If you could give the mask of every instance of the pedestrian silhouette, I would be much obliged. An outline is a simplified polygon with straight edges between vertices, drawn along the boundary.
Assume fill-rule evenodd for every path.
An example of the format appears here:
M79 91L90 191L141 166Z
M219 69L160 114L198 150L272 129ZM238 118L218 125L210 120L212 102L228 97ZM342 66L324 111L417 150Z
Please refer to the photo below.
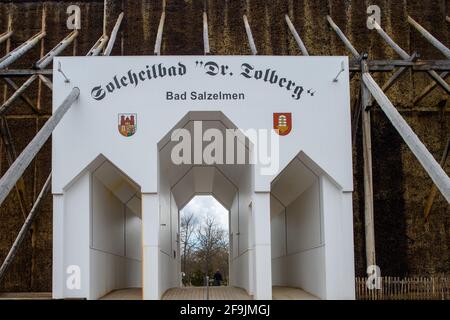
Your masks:
M214 275L214 286L220 286L222 281L223 281L222 276L218 268L216 272Z

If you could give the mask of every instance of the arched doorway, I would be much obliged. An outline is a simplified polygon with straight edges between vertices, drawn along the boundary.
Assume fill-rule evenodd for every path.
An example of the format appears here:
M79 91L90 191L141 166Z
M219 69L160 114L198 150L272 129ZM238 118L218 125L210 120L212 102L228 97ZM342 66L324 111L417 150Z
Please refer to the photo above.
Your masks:
M223 161L208 163L204 158L199 162L176 164L172 158L172 153L178 142L170 139L172 131L159 143L159 190L160 248L159 259L165 267L161 269L161 295L165 293L168 289L180 287L182 283L182 251L180 247L180 230L179 211L185 207L196 195L211 195L229 212L228 228L229 240L229 267L227 273L227 282L229 286L243 289L250 296L253 292L251 277L252 269L251 258L252 242L249 231L250 227L251 211L250 203L252 180L252 165L245 163L235 163L227 164L225 159L229 150L222 153ZM231 129L235 126L220 112L190 112L185 118L181 120L173 130L182 128L194 137L199 121L202 127L201 136L209 129L217 130L225 138L227 129ZM245 157L249 159L248 141L235 137L235 144L233 151L237 157L238 151L244 150ZM209 142L201 141L200 147L203 151ZM192 160L194 160L194 150L190 150Z

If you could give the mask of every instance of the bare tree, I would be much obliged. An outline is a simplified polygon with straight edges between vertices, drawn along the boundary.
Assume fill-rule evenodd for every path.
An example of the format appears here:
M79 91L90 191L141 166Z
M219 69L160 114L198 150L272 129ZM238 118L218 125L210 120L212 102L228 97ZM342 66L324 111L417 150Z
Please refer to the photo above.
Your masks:
M212 259L217 253L224 249L228 249L228 245L227 236L225 230L216 222L214 218L208 216L204 222L198 227L197 232L197 239L198 241L197 252L203 261L205 269L205 274L208 274Z
M198 221L193 212L188 212L182 215L180 219L180 244L182 252L182 263L183 271L187 276L189 273L187 269L188 267L188 262L190 259L191 254L197 243L197 242L194 236L198 223Z

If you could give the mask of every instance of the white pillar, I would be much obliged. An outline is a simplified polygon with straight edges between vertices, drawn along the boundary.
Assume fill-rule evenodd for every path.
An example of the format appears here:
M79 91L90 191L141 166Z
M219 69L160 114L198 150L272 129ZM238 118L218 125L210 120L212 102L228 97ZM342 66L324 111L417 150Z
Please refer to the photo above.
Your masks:
M160 272L159 267L159 231L160 227L159 206L159 197L157 193L151 194L142 194L142 214L143 264L143 300L156 300L160 299L159 280L159 276Z
M254 296L255 300L272 300L272 286L271 263L271 240L270 217L270 195L269 191L264 193L253 193L252 213L254 226L254 255L255 287Z
M352 192L342 192L343 201L342 224L343 225L342 234L343 258L343 265L342 286L343 290L340 299L355 300L355 274L354 251L353 222L353 209Z
M322 204L325 248L325 263L326 291L325 296L320 298L330 300L339 300L354 299L355 295L353 240L353 227L352 198L350 192L343 192L327 178L322 175L321 179L322 195L321 200Z
M62 194L53 194L53 246L52 281L52 297L55 299L60 299L64 298L64 210L63 199L64 199Z

